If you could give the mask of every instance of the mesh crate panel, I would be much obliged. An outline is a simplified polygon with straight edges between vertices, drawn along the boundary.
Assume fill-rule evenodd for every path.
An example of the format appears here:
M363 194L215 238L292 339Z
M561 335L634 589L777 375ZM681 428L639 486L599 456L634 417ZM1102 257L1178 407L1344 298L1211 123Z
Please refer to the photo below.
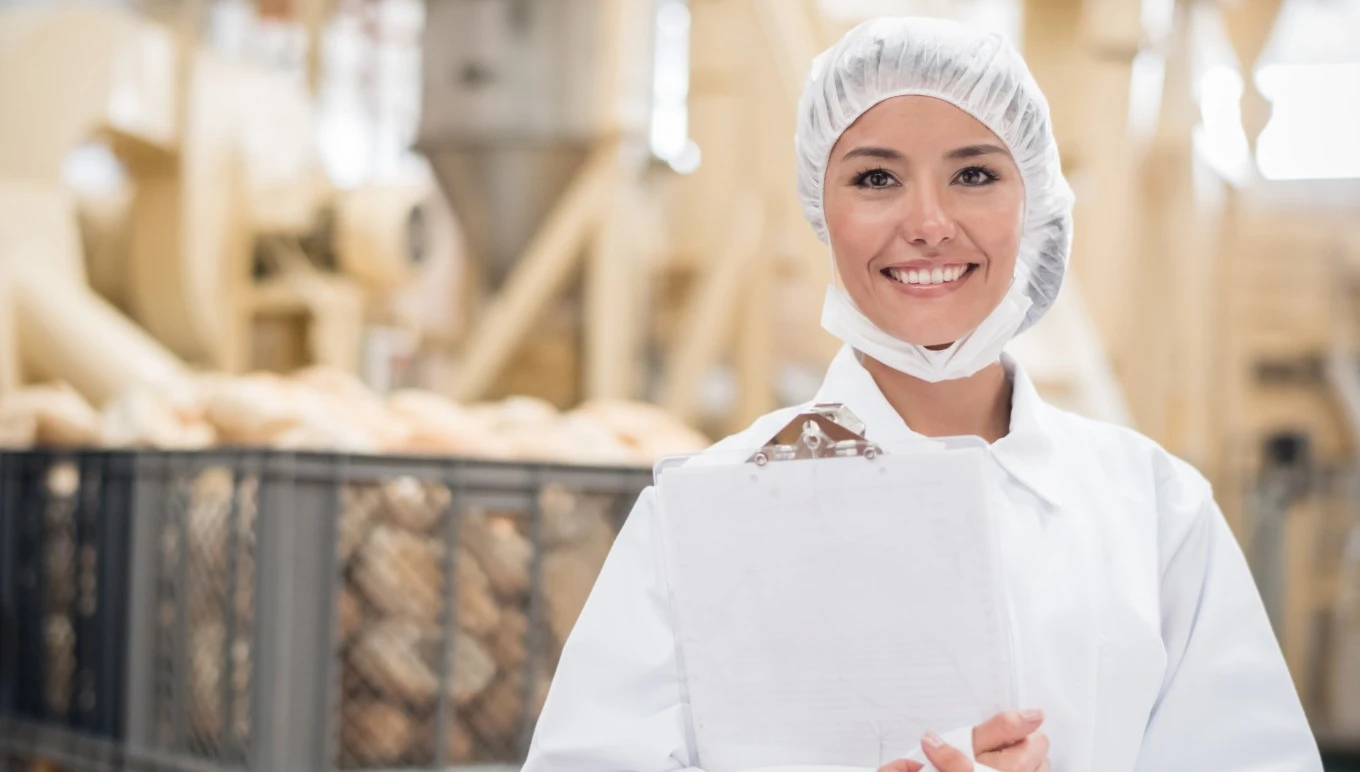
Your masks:
M178 759L200 759L231 769L429 770L468 764L514 764L521 761L567 634L581 610L619 524L648 477L645 472L570 469L425 458L388 458L244 451L159 455L152 466L165 476L139 503L138 543L154 566L139 581L144 635L151 641L134 660L151 675L137 711L139 745Z
M225 464L172 472L158 528L160 558L157 585L156 678L155 705L157 745L220 761L239 762L246 758L250 735L255 574L254 564L256 515L258 510L258 476L242 474Z
M440 688L451 658L468 655L472 641L463 641L461 646L445 645L450 609L446 603L455 557L447 539L451 493L443 483L398 475L390 479L344 484L338 498L336 624L339 693L338 708L338 765L345 769L380 767L428 767L436 762L435 730L442 705L458 696L459 683Z
M522 507L479 504L475 483L459 492L442 483L396 476L387 480L346 485L340 496L338 552L340 583L336 599L337 639L339 643L338 766L347 769L399 767L428 768L435 765L520 761L562 646L614 538L617 500L634 494L595 494L556 485L520 499Z
M8 709L26 719L110 737L122 732L123 679L126 603L128 478L125 469L114 466L106 454L30 452L6 454L0 460L0 525L3 556L0 579L8 629L0 630L6 646L5 672L0 677L0 710Z
M43 625L44 707L49 718L64 722L70 716L76 668L74 622L77 588L77 549L75 509L80 486L79 469L73 462L60 462L49 466L42 478L48 502L43 513L43 534L42 563L45 581Z

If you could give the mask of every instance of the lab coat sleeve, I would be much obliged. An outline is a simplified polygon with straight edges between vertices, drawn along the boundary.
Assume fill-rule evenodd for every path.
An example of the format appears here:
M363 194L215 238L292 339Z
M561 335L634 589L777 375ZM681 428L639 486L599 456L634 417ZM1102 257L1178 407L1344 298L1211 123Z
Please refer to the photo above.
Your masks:
M1144 735L1136 769L1141 772L1181 769L1209 772L1250 769L1260 772L1303 772L1322 769L1318 750L1244 556L1211 495L1206 493L1198 507L1188 507L1187 517L1162 523L1161 594L1162 636L1167 656L1166 677Z
M580 616L567 641L546 702L536 728L523 772L698 772L687 708L682 704L676 651L664 574L661 568L658 527L652 488L643 492L616 540ZM807 766L768 768L748 772L874 772L858 767Z

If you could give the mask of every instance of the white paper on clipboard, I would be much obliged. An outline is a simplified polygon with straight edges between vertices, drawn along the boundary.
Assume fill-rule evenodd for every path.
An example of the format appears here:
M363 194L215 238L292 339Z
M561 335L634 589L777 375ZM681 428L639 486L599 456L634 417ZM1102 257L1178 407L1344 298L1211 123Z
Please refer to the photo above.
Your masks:
M1012 651L995 526L987 497L985 449L972 449L791 461L764 465L699 463L667 469L658 479L657 493L679 653L701 767L712 772L727 772L779 765L847 765L873 768L906 755L918 758L921 735L975 725L995 713L1016 707Z

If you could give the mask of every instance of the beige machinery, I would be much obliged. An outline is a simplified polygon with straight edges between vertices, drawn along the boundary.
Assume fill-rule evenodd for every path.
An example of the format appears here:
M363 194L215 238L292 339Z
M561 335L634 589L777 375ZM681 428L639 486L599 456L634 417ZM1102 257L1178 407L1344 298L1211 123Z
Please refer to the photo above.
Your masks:
M194 35L116 8L42 6L0 12L0 102L6 114L25 116L0 126L0 287L6 298L0 324L0 390L38 380L66 380L97 405L130 384L162 381L189 366L234 372L255 368L288 369L315 363L357 369L366 311L393 290L415 280L421 257L452 258L449 243L427 239L430 188L415 183L336 192L324 177L316 154L312 98L303 85L220 58L198 46ZM112 196L79 199L62 185L62 168L72 150L93 141L111 150L130 180L126 190Z
M500 390L530 391L568 405L584 396L576 387L583 381L590 397L628 397L639 390L647 242L658 243L660 234L638 234L643 192L637 183L644 152L642 131L647 119L653 3L616 0L477 0L427 0L423 105L418 147L427 156L465 232L471 258L466 309L478 319L465 342L451 389L458 399L478 399ZM581 272L586 276L579 304L561 298ZM517 380L515 365L536 360L526 380ZM480 297L495 293L483 308Z
M0 126L0 262L0 303L7 317L0 326L0 389L15 387L25 380L64 378L92 400L102 401L129 384L168 378L182 367L177 357L89 288L73 199L60 185L61 166L70 148L100 133L136 158L154 158L176 142L176 123L172 113L173 91L164 74L173 71L174 44L169 35L117 14L96 12L58 15L36 7L4 11L0 20L0 101L7 115L24 117Z

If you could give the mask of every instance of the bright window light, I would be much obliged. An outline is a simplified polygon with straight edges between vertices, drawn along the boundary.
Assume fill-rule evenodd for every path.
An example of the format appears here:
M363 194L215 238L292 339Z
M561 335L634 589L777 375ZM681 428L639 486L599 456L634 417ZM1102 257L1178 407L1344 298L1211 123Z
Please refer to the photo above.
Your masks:
M657 9L655 33L653 95L650 137L651 150L654 155L668 162L679 172L687 173L697 168L698 158L689 147L694 144L688 135L689 54L691 16L685 0L663 0Z
M1233 67L1221 65L1211 68L1202 78L1199 85L1199 96L1202 118L1201 126L1196 128L1194 142L1196 149L1219 174L1236 184L1244 184L1251 175L1251 162L1250 149L1242 123L1240 106L1243 89L1243 79Z
M1278 64L1262 67L1256 74L1256 86L1272 104L1273 112L1257 143L1257 163L1263 178L1274 180L1360 178L1360 62L1323 64Z

